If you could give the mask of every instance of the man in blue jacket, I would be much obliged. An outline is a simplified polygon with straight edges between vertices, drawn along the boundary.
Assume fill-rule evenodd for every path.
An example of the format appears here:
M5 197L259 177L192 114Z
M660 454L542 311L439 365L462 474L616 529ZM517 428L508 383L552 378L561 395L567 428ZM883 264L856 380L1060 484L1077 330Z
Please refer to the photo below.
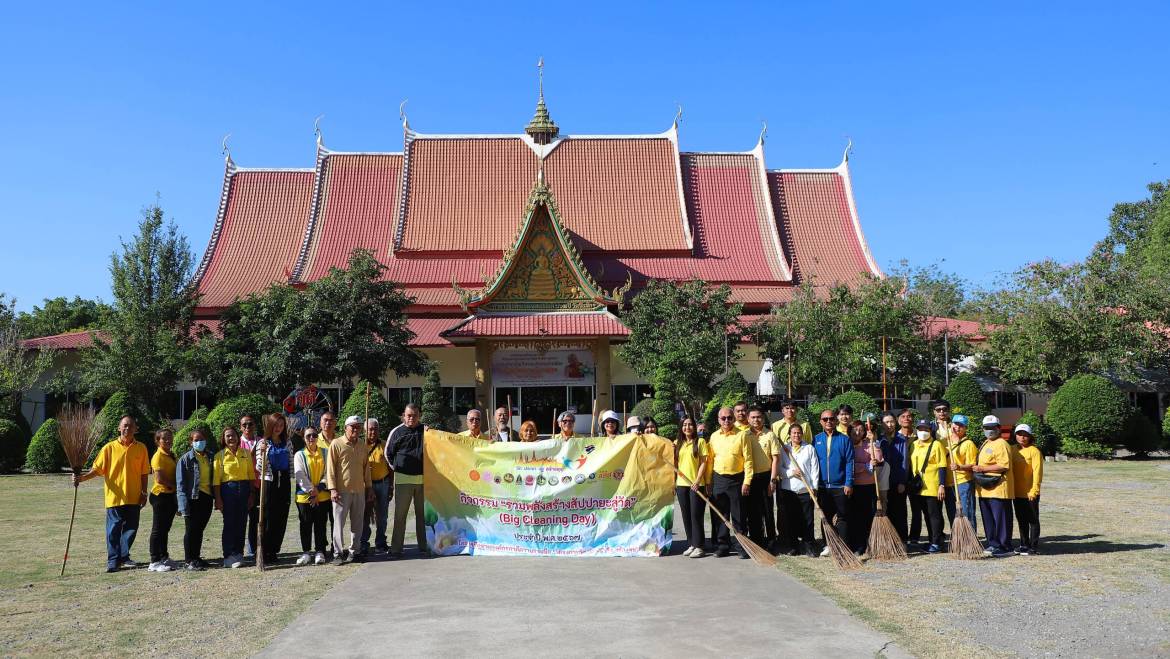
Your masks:
M833 521L833 525L838 535L843 538L848 537L847 509L848 498L853 493L853 470L854 466L853 445L849 438L836 430L837 418L833 409L826 409L819 415L822 431L814 437L814 448L820 464L821 482L818 494L818 500L824 515ZM828 556L830 552L827 543L821 556Z

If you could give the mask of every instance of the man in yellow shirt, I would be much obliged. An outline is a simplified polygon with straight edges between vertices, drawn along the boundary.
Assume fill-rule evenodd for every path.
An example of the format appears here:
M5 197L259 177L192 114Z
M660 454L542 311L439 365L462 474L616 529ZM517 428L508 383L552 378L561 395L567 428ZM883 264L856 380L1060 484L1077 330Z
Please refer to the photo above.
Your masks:
M467 429L457 434L464 436L491 441L491 437L484 433L482 425L483 417L480 409L472 408L466 414Z
M752 447L745 431L737 429L734 423L735 418L731 408L723 407L716 413L720 428L713 432L708 443L712 461L714 504L736 527L736 531L746 532L743 501L750 495L750 475L755 473ZM716 540L717 547L716 555L722 558L730 554L732 532L724 525L719 525ZM737 547L741 558L750 558L742 547Z
M735 419L735 428L740 431L747 430L749 426L748 419L748 407L747 403L743 401L738 401L733 408L733 412Z
M1007 441L1001 437L1000 422L997 416L989 415L983 418L984 444L980 449L977 463L972 469L977 488L987 544L985 555L993 557L1004 557L1012 554L1012 505L1014 497L1014 483L1011 471L1011 448Z
M151 471L147 447L135 439L137 427L134 418L128 415L119 419L119 437L103 446L96 458L91 469L81 474L74 474L73 483L75 487L83 482L99 476L104 478L106 517L107 573L115 572L121 567L135 568L139 565L130 558L129 553L138 529L141 509L146 505L148 497L147 478Z
M766 415L761 407L754 406L749 409L749 428L746 432L752 441L754 473L751 477L747 519L750 535L753 541L762 546L768 546L776 540L776 524L773 500L776 490L780 458L780 447L775 435L766 428Z
M1015 427L1014 433L1017 443L1013 448L1013 459L1012 466L1014 493L1014 508L1020 531L1020 544L1015 553L1021 555L1029 555L1039 553L1038 544L1040 533L1039 508L1040 492L1043 475L1044 456L1035 444L1035 440L1031 427L1027 424L1020 424Z
M391 484L390 469L385 457L383 447L380 440L380 425L378 419L370 417L366 422L366 438L371 479L374 495L372 505L366 506L361 541L360 557L366 556L370 549L371 521L376 528L374 549L377 554L385 554L388 550L386 532L389 503L391 499Z

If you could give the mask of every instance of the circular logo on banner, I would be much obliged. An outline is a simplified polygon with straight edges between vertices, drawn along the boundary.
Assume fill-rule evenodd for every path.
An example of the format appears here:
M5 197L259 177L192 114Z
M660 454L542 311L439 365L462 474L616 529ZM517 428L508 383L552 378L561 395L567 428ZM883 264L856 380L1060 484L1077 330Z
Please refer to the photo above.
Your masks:
M546 480L545 475L541 474L536 477L536 481L535 481L538 486L541 486L546 484Z
M469 473L470 480L475 481L480 481L480 474L477 470L473 469Z
M596 473L590 473L588 477L590 481L591 480L595 480L597 476L596 477Z
M561 478L561 482L564 484L568 484L572 481L572 477L569 475L565 475Z
M511 484L515 480L514 475L510 473L506 473L503 478L505 482L506 483Z
M532 475L529 475L525 476L524 481L526 485L531 485L533 484L535 479Z
M578 484L585 482L586 478L587 477L583 474L577 474L574 478L575 482Z

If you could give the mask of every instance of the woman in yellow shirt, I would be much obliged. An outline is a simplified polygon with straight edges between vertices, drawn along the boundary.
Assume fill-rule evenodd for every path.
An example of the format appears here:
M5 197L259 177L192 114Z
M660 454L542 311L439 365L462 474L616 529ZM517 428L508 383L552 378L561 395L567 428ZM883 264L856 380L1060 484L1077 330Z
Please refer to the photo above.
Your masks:
M942 505L946 497L945 474L948 464L947 448L934 437L929 420L920 419L916 427L916 438L912 446L907 491L911 494L912 521L909 533L910 544L918 544L922 516L925 511L929 543L926 550L929 554L942 552L943 536L943 524Z
M240 446L240 437L234 428L226 427L222 436L224 448L217 453L214 460L214 471L212 483L215 495L215 508L223 513L222 543L224 555L224 567L238 568L243 566L243 555L248 513L254 500L253 488L256 474L251 453Z
M699 488L703 486L708 468L708 448L706 440L698 436L694 419L688 416L682 420L679 436L674 442L675 463L681 475L676 477L676 495L678 500L685 533L689 547L682 554L692 558L701 558L707 555L703 548L705 543L703 523L705 503L698 493Z
M1027 424L1020 424L1015 427L1014 433L1017 443L1013 448L1013 458L1011 472L1013 476L1014 494L1014 511L1019 524L1020 543L1016 550L1019 555L1029 555L1038 553L1038 543L1040 535L1039 506L1044 459L1042 454L1035 442L1031 427Z
M154 478L154 485L149 496L153 514L152 527L149 540L150 560L148 571L165 572L174 570L174 566L169 559L168 546L168 538L177 510L177 502L175 485L176 459L172 452L173 432L169 428L156 431L154 436L156 450L151 460L151 468Z
M317 441L317 431L311 427L306 429L304 434L305 448L297 452L294 459L294 471L296 483L296 504L298 512L300 539L303 553L297 562L298 566L307 565L311 562L321 566L326 563L326 533L327 519L331 511L330 492L325 483L325 470L327 449L320 447ZM315 544L316 552L314 557L312 553Z

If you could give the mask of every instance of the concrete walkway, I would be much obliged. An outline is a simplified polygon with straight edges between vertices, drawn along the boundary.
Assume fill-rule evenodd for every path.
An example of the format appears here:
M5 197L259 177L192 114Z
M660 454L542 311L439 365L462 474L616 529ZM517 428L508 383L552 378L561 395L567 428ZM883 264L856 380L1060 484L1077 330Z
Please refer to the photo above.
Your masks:
M827 599L782 573L734 557L690 559L677 555L660 558L560 558L452 557L413 561L408 558L397 562L371 562L331 590L275 638L260 656L282 657L467 656L490 657L504 656L743 657L809 656L853 657L906 656L889 639L856 620Z

